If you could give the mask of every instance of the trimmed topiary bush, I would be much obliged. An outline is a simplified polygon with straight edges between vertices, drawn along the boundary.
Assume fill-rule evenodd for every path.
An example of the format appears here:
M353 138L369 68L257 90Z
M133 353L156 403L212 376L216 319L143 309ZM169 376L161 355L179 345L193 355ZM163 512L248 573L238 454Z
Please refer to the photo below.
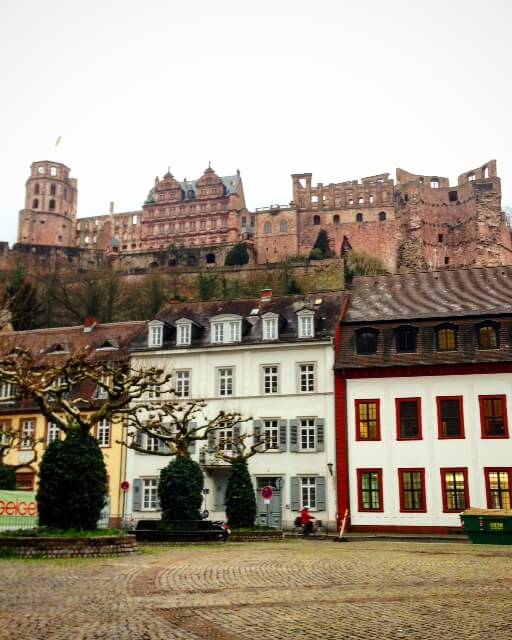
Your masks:
M48 447L41 461L39 489L36 496L38 507L40 525L60 529L76 529L95 530L105 501L107 475L102 453L96 440L91 435L84 435L77 431L70 431L64 440L54 440Z
M229 525L233 528L253 528L256 516L256 499L247 464L246 462L233 462L231 466L226 489L225 500L226 513Z
M16 490L16 473L15 469L11 466L3 464L0 464L0 489L7 490Z
M203 498L202 493L204 482L202 470L198 463L187 457L183 457L172 461L161 471L158 487L158 494L162 511L162 521L168 524L178 520L201 520L200 510Z

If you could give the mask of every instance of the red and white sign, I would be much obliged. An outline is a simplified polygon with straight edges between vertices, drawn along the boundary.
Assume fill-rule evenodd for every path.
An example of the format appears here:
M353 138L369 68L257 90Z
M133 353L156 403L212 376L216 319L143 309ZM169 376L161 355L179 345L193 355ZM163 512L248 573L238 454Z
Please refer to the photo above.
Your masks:
M261 494L264 500L264 504L269 504L273 496L273 490L271 486L266 486L261 489Z
M130 486L129 482L125 480L126 481L122 481L120 485L121 490L124 492L128 491Z

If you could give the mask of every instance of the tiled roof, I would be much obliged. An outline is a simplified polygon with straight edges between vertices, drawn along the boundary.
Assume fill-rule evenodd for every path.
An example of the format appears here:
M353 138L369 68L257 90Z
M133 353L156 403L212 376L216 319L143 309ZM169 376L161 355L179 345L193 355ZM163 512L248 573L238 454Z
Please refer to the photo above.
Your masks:
M359 322L370 323L378 321L408 320L425 318L443 318L512 313L512 266L435 271L392 275L355 277L352 283L349 307L344 322Z

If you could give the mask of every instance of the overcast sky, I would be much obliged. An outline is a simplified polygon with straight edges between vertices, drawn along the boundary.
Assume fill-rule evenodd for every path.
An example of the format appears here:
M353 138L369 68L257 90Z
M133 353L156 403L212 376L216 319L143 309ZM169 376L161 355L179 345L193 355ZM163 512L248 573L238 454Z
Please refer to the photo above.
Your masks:
M55 159L67 164L78 181L78 216L106 213L111 199L117 212L140 208L156 175L162 175L169 164L176 178L198 178L210 162L221 176L241 170L248 208L291 201L291 173L313 172L313 182L337 182L404 168L414 173L439 174L456 181L457 175L496 157L503 188L503 205L512 204L511 78L512 50L510 41L512 10L511 0L314 0L232 1L176 0L3 0L0 10L1 151L0 155L2 240L15 241L18 210L24 205L24 185L32 160ZM53 146L59 135L63 139L56 151Z

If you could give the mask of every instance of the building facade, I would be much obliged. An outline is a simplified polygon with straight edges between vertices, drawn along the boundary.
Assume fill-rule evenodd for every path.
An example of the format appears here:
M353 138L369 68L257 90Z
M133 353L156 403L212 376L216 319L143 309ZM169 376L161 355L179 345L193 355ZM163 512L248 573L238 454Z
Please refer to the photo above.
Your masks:
M510 509L512 494L512 447L508 422L512 399L512 267L491 268L355 278L340 329L336 370L337 449L338 471L338 512L350 510L352 530L436 532L451 532L460 527L459 513L469 507Z
M334 441L333 365L334 361L333 334L340 308L341 294L319 294L315 296L274 298L268 293L261 299L171 305L149 324L147 336L132 348L132 366L156 366L173 375L172 383L178 397L184 399L203 399L206 403L204 417L209 420L223 410L238 412L250 421L240 427L242 432L264 434L267 450L249 459L249 469L258 498L257 523L277 527L290 527L301 508L307 504L319 519L334 525L336 517ZM158 516L157 488L159 472L169 462L169 458L128 450L126 476L130 486L128 501L134 519ZM215 445L230 441L236 434L223 429L203 443L199 442L190 454L204 469L206 491L203 507L208 510L212 519L225 519L224 501L229 465L215 458ZM270 505L265 505L260 494L261 487L271 485L274 491ZM156 445L153 441L141 443L146 449Z

